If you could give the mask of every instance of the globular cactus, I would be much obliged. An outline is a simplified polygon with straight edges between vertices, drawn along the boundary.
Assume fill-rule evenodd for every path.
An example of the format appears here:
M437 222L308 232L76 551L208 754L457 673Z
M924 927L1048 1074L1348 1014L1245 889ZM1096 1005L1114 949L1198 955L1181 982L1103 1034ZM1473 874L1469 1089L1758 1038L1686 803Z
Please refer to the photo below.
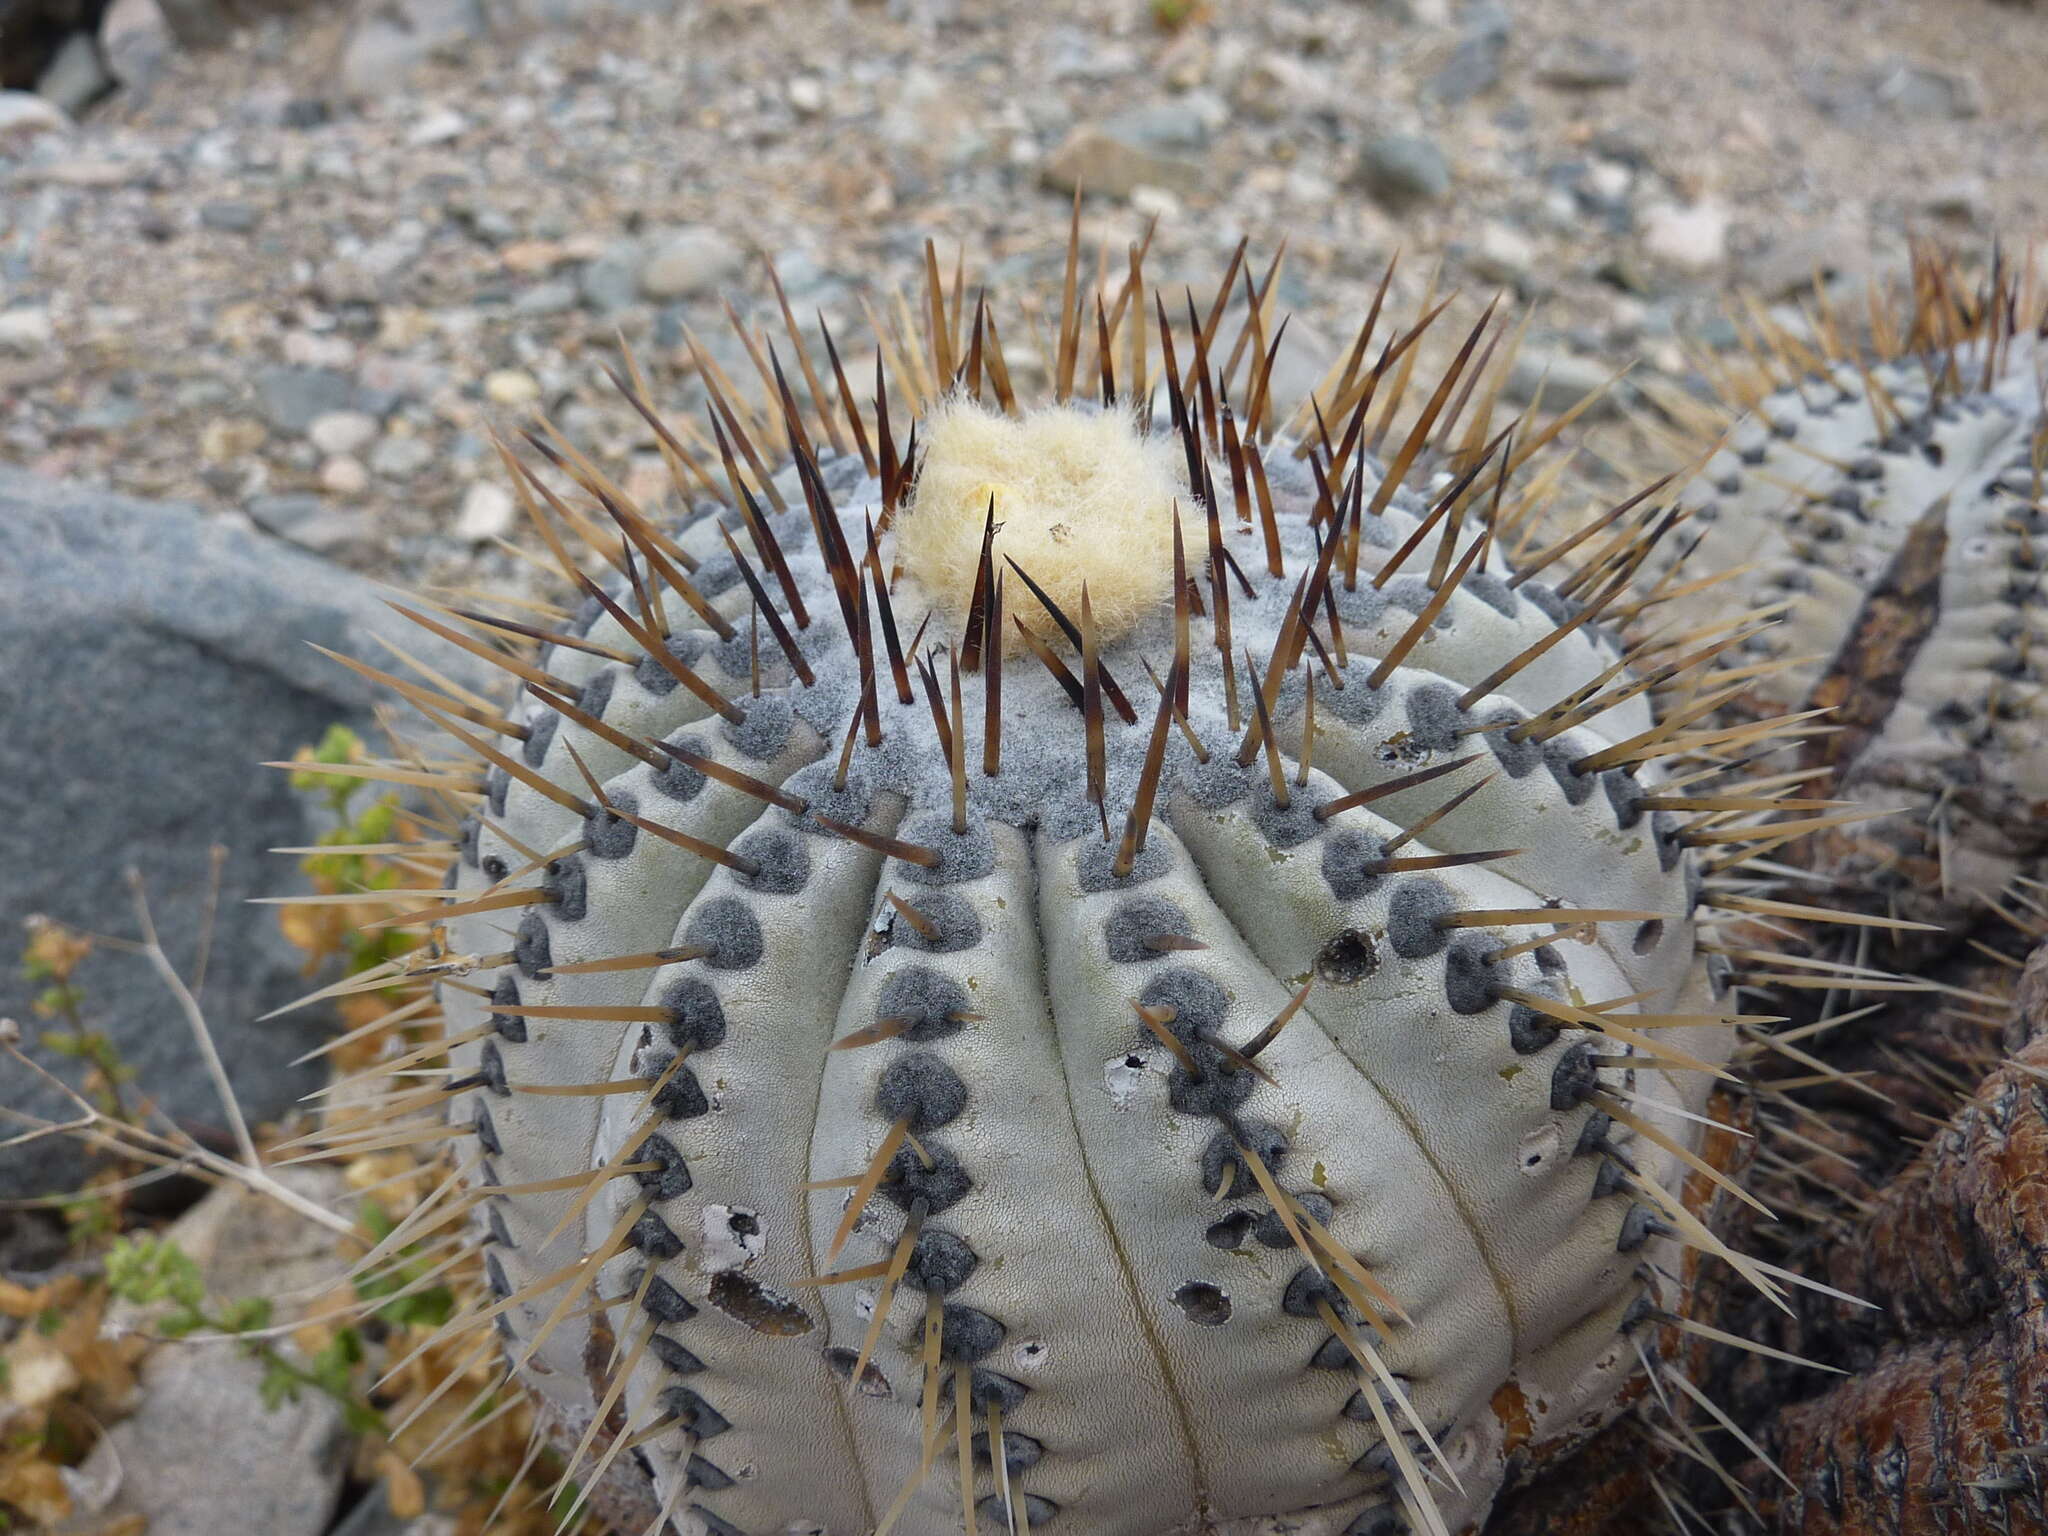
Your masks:
M1865 317L1819 309L1802 337L1760 316L1754 355L1767 365L1762 383L1724 381L1738 415L1721 446L1679 495L1699 536L1682 582L1708 571L1740 569L1740 578L1666 605L1669 615L1696 619L1738 604L1782 608L1782 622L1747 642L1746 662L1778 662L1748 684L1752 707L1773 711L1828 707L1835 730L1807 747L1809 765L1831 769L1834 786L1872 808L1899 812L1810 844L1847 902L1938 923L1957 923L2041 865L2048 848L2048 517L2042 498L2048 439L2044 391L2048 302L2035 275L1997 266L1980 285L1948 257L1922 251L1905 295L1873 294L1866 343L1849 335ZM1690 425L1719 434L1727 423L1682 403L1673 407Z
M430 781L465 806L438 947L409 971L441 978L454 1176L385 1246L471 1213L492 1291L461 1320L549 1405L584 1483L651 1476L653 1524L720 1533L1294 1531L1348 1536L1475 1527L1503 1487L1570 1449L1647 1390L1643 1372L1684 1325L1684 1277L1709 1253L1773 1292L1773 1278L1720 1245L1694 1213L1724 1175L1700 1154L1702 1108L1738 1029L1700 942L1720 898L1691 848L1704 839L1725 862L1768 831L1702 832L1780 809L1705 763L1666 785L1668 759L1784 738L1783 725L1658 722L1651 698L1746 625L1742 614L1624 650L1632 578L1672 519L1652 505L1512 561L1542 509L1512 474L1543 434L1493 428L1495 315L1489 309L1434 385L1410 389L1422 324L1372 345L1380 305L1312 402L1285 419L1265 395L1276 340L1255 308L1226 362L1222 302L1176 331L1138 273L1083 321L1071 248L1049 399L1018 398L992 310L949 299L932 263L926 336L883 335L870 414L840 366L746 333L773 393L757 414L713 365L709 434L669 425L628 381L692 510L673 521L647 513L558 437L528 434L550 466L505 461L580 609L416 616L519 679L515 706L400 684L477 762Z

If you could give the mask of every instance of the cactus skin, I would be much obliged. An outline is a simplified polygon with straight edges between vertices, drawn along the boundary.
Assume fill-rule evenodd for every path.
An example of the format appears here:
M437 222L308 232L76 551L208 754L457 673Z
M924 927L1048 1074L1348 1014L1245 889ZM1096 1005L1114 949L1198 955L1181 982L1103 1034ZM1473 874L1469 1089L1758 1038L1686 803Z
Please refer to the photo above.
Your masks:
M1347 436L1329 501L1287 437L1260 453L1262 493L1209 510L1241 459L1175 391L1173 432L1207 499L1167 457L1191 574L1106 629L1084 595L1072 646L1025 597L996 536L975 596L929 588L887 522L973 513L922 501L910 470L811 442L784 395L796 460L734 509L703 503L668 536L648 534L599 477L570 461L638 550L525 660L513 713L429 711L481 759L442 932L463 979L441 985L459 1149L494 1299L478 1316L577 1452L583 1482L651 1474L654 1523L721 1533L961 1530L963 1486L984 1528L1116 1533L1289 1529L1338 1536L1476 1527L1504 1486L1578 1445L1637 1396L1697 1248L1723 1252L1691 1216L1698 1110L1735 1041L1699 940L1709 898L1677 817L1652 804L1664 735L1609 632L1542 576L1610 604L1650 540L1512 570L1494 534L1530 512L1478 477L1468 502L1441 465L1483 469L1488 391L1458 458L1402 444L1400 481ZM1121 545L1091 543L1082 524L1068 577L1134 589ZM995 642L1003 615L1037 626L1048 661ZM535 514L557 555L584 517L555 502ZM914 673L889 658L925 617L963 653L906 643ZM722 616L723 640L678 600L687 585ZM1059 515L995 491L1007 519ZM780 614L810 681L769 634ZM1087 407L1030 405L1020 428ZM1185 721L1159 706L1186 679ZM1514 729L1569 700L1541 734ZM856 565L879 509L877 558Z
M1811 849L1846 900L1918 920L1957 925L2019 875L2039 874L2048 842L2048 634L2042 564L2048 527L2041 482L2048 431L2042 391L2048 300L2002 275L1973 304L1953 263L1923 252L1908 300L1884 304L1876 356L1866 360L1828 338L1827 367L1768 386L1680 497L1702 531L1689 573L1756 564L1734 587L1670 605L1675 616L1697 617L1735 603L1790 603L1782 625L1750 642L1750 657L1795 661L1752 687L1753 704L1773 711L1832 706L1837 733L1809 746L1809 761L1833 769L1839 793L1899 814L1815 840Z

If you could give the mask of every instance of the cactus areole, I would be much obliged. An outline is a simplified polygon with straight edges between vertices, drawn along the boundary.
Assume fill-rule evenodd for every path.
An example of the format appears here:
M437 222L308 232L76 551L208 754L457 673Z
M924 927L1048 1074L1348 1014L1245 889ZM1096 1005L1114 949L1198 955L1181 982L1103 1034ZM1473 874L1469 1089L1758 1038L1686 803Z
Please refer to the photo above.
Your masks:
M510 707L411 685L407 695L476 758L440 925L454 1142L491 1291L471 1316L553 1414L582 1483L640 1479L656 1524L720 1533L1191 1532L1443 1533L1475 1526L1514 1479L1580 1442L1638 1395L1699 1249L1726 1254L1699 1221L1701 1109L1736 1034L1698 940L1713 897L1692 844L1726 806L1668 786L1670 753L1728 749L1777 726L1658 721L1651 698L1741 621L1621 653L1630 577L1669 520L1647 502L1546 545L1537 428L1493 423L1501 323L1489 310L1440 372L1414 369L1420 327L1362 336L1300 410L1266 396L1275 340L1261 315L1168 323L1136 275L1083 325L1073 269L1044 399L1018 398L992 315L932 285L924 337L883 337L889 372L863 400L831 351L755 338L772 403L748 407L717 373L705 425L675 428L627 381L675 473L681 512L642 509L559 438L530 434L541 459L505 461L579 609L420 620L489 653L519 681Z

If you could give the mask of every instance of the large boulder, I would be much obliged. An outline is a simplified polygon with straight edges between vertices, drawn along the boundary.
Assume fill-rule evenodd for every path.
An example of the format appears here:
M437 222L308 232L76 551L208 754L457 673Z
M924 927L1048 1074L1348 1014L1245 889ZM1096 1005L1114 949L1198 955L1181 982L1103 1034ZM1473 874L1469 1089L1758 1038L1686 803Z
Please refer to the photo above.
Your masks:
M188 975L199 949L211 843L227 847L201 1001L247 1114L274 1118L320 1082L314 1068L290 1065L331 1023L312 1010L262 1024L258 1017L308 989L300 953L282 937L275 907L249 905L248 897L297 889L294 864L265 850L313 840L310 808L264 760L287 758L339 719L367 729L373 688L306 644L374 657L378 631L416 647L424 637L386 607L375 584L272 540L206 519L184 506L149 504L0 467L0 908L0 1011L34 1030L33 985L18 970L22 916L37 912L93 932L130 935L137 931L124 869L139 868L169 957ZM106 1031L148 1095L199 1136L218 1135L225 1123L184 1019L143 960L103 947L78 972L88 1025ZM86 1161L70 1141L45 1137L0 1156L0 1198L47 1192L75 1185ZM50 1118L67 1115L65 1102L18 1070L0 1070L0 1105Z

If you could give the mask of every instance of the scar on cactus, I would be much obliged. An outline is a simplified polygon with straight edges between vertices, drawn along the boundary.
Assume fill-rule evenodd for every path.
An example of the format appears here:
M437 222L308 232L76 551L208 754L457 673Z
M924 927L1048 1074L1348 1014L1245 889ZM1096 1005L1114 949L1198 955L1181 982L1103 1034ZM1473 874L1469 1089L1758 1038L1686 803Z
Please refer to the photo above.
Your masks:
M766 393L752 400L699 349L710 400L701 425L662 413L631 356L612 375L667 461L673 504L643 507L544 419L498 447L564 604L399 605L422 628L506 674L496 700L354 662L445 733L466 762L346 765L432 800L449 853L445 890L380 923L435 921L439 939L356 983L435 989L446 1078L423 1087L377 1075L373 1119L323 1142L336 1154L414 1142L439 1149L447 1179L386 1243L467 1232L489 1284L445 1329L544 1405L577 1481L624 1529L1163 1532L1278 1516L1326 1536L1457 1530L1638 1400L1698 1452L1701 1394L1674 1362L1698 1265L1723 1263L1780 1305L1787 1281L1722 1243L1698 1214L1711 1193L1752 1198L1704 1152L1708 1097L1744 1028L1712 940L1774 884L1744 859L1814 824L1779 781L1746 782L1745 759L1798 740L1807 716L1720 723L1658 701L1770 622L1737 606L1634 642L1621 637L1669 599L1636 578L1691 517L1658 488L1544 543L1553 476L1530 467L1565 425L1495 419L1515 336L1491 305L1425 370L1451 300L1394 325L1390 267L1353 342L1307 399L1273 398L1280 323L1241 245L1210 304L1152 287L1134 246L1125 276L1083 289L1078 199L1043 394L1010 367L999 310L927 254L924 294L880 330L871 385L825 328L738 329Z

